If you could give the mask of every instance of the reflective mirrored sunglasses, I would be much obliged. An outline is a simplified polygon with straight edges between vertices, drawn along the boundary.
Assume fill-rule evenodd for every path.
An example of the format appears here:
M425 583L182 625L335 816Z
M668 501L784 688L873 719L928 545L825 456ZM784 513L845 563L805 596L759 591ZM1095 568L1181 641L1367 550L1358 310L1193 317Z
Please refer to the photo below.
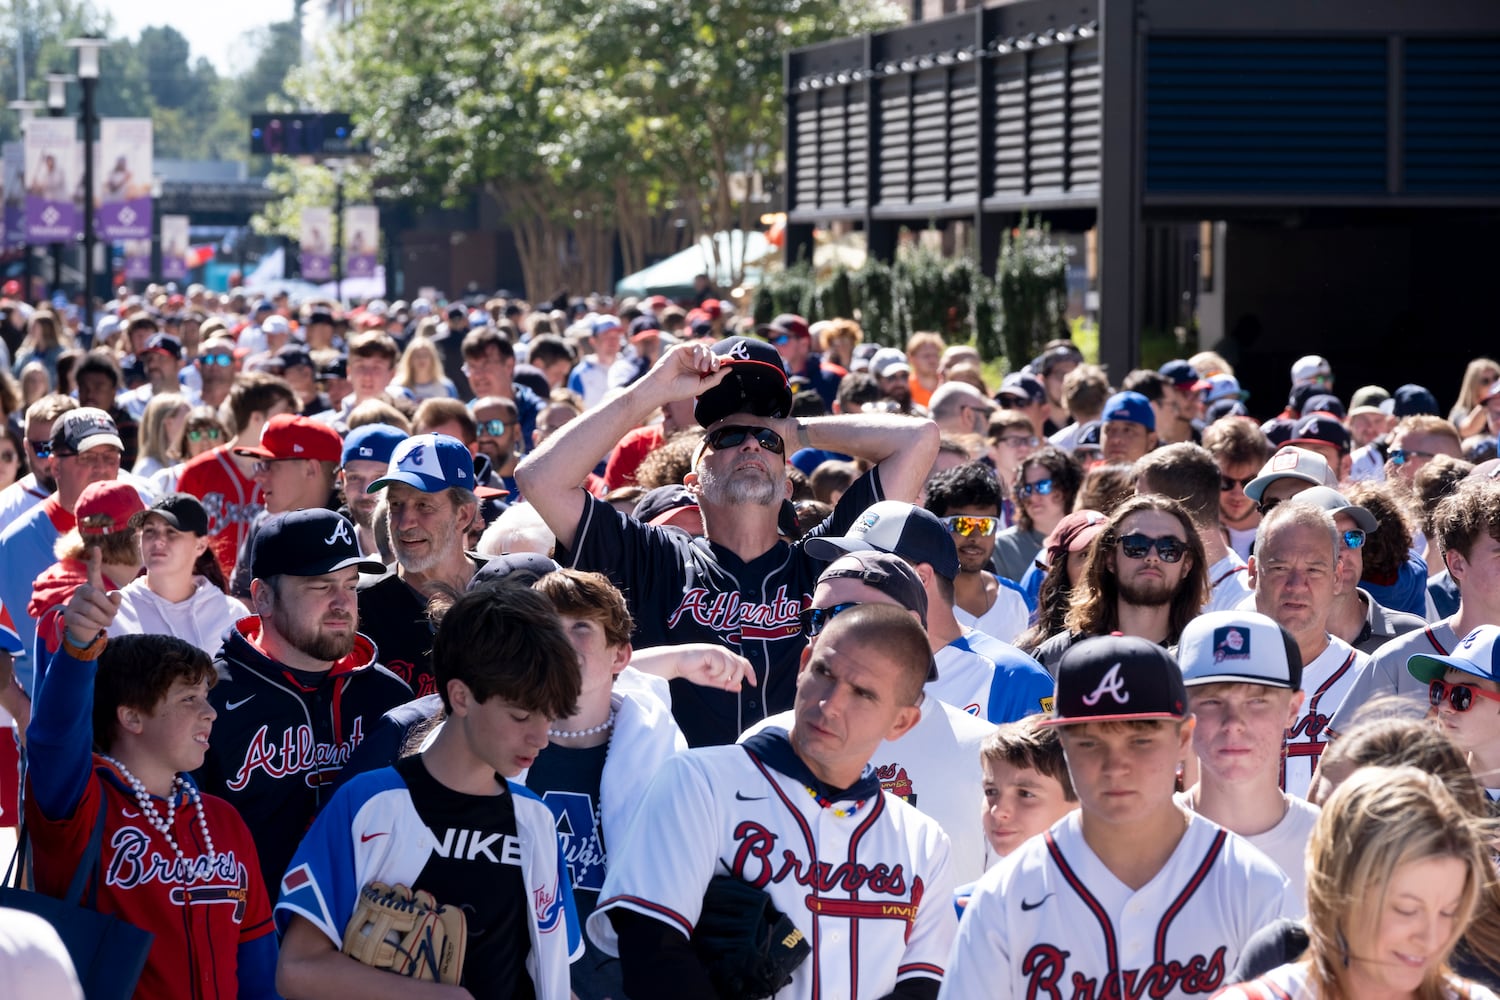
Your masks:
M1364 530L1355 528L1342 531L1341 534L1345 547L1351 549L1357 549L1363 547L1366 541L1366 533Z
M1413 457L1424 457L1430 459L1436 457L1436 453L1412 449L1392 449L1388 454L1390 461L1396 465L1403 465Z
M967 537L977 536L988 537L994 534L998 530L999 522L998 517L988 516L953 515L942 518L942 522L948 529L952 533Z
M1018 495L1023 499L1029 498L1033 495L1049 495L1053 488L1053 480L1049 478L1033 483L1024 483L1018 487Z

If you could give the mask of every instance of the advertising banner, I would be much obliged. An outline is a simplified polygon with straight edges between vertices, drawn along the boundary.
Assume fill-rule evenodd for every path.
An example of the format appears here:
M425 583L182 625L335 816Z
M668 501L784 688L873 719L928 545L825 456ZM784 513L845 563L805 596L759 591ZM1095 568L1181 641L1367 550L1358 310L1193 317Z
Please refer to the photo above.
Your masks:
M378 257L378 239L379 215L376 206L350 206L345 209L344 226L345 273L348 278L369 278L374 276Z
M188 276L187 257L190 250L189 239L189 217L182 215L164 215L161 220L160 236L162 251L162 276L165 281L184 281Z
M95 172L99 238L111 242L145 239L149 240L152 234L152 174L153 170L152 121L148 118L103 119L100 124L99 162Z
M332 277L332 211L326 207L309 207L303 209L301 215L301 237L300 244L302 277L306 280L316 282L329 281Z
M82 145L76 135L76 122L71 118L39 118L28 121L25 134L26 200L25 221L30 242L34 244L76 241L82 234Z
M124 261L124 275L127 280L150 280L152 276L151 267L151 255L152 243L149 239L123 241Z

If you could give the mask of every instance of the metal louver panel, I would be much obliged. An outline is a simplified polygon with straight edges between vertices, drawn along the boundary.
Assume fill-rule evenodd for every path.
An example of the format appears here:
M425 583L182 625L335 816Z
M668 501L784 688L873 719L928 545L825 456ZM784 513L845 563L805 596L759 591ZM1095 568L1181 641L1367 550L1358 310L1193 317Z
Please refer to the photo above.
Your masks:
M1021 194L1027 190L1025 162L1026 148L1026 77L1027 61L1024 53L1015 53L995 59L992 70L994 97L994 189L996 194Z
M863 86L832 87L799 94L795 104L794 139L798 153L796 160L794 209L838 209L863 205L866 198L866 148L868 124Z
M1386 190L1387 48L1384 39L1242 39L1150 38L1147 46L1145 188L1148 193L1199 192L1369 194Z
M1404 93L1406 115L1403 142L1403 166L1406 191L1418 193L1475 194L1500 192L1500 39L1412 39L1406 42Z
M1068 177L1065 186L1069 190L1098 187L1100 178L1101 108L1101 90L1098 40L1094 38L1077 43L1071 48L1069 70Z

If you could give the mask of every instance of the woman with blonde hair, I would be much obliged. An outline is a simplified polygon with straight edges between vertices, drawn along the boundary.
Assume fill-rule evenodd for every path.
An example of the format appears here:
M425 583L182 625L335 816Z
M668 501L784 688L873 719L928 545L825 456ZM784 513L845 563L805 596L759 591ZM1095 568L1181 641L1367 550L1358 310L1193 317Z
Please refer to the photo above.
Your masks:
M1494 877L1485 823L1463 807L1440 778L1410 766L1362 768L1350 776L1327 800L1309 841L1307 880L1307 951L1301 958L1217 995L1230 1000L1493 1000L1495 993L1453 974L1448 962Z
M1459 396L1448 418L1459 430L1460 437L1466 437L1487 432L1486 409L1482 404L1494 385L1500 381L1500 363L1486 357L1480 357L1470 361L1462 378Z
M819 345L825 363L835 364L847 371L852 363L855 348L863 341L863 333L859 324L852 319L838 318L814 326L821 327L818 331Z
M392 384L403 386L419 401L434 398L457 398L457 390L453 381L445 376L440 355L434 343L426 337L414 335L399 360Z
M18 376L22 410L38 399L52 391L53 378L46 365L39 361L34 360L24 365ZM8 372L0 374L5 379L11 378Z
M18 347L12 371L19 374L30 361L40 361L56 382L56 358L73 345L72 335L56 314L49 311L38 311L32 317L28 325L26 336Z
M138 443L138 456L131 473L144 478L149 477L179 461L178 447L192 409L186 397L177 393L162 393L152 397L142 414Z

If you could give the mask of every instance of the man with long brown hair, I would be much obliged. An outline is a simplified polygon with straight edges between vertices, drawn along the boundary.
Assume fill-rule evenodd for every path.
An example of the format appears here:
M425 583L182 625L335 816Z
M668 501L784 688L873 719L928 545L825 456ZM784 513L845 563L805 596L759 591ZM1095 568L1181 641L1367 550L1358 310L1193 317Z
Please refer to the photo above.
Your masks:
M1056 663L1067 649L1084 637L1117 633L1136 636L1164 645L1175 644L1184 626L1199 612L1208 592L1203 545L1191 518L1178 502L1158 494L1132 497L1116 509L1107 526L1093 544L1085 576L1075 590L1065 629L1039 646L1034 656L1055 675Z

